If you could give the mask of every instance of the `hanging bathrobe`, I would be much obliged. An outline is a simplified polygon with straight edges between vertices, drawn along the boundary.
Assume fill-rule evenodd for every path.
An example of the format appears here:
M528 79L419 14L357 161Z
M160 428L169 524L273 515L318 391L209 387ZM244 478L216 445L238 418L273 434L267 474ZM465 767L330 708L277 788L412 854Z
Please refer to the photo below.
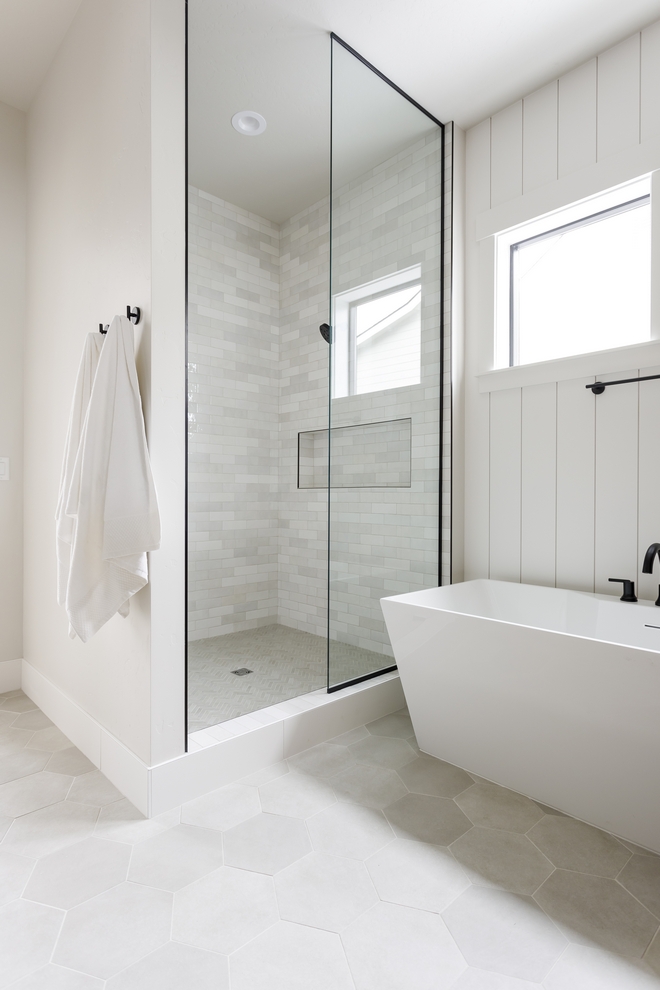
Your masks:
M117 611L126 616L130 597L146 585L148 579L147 552L158 549L160 542L160 521L148 454L134 354L134 329L127 317L115 317L109 328L99 358L64 508L66 514L75 520L65 604L70 624L70 633L87 642Z
M75 519L65 513L65 506L70 486L92 388L104 339L100 333L92 333L87 336L74 390L74 395L70 415L63 462L56 516L57 580L57 602L65 606L70 567L71 551L75 528Z

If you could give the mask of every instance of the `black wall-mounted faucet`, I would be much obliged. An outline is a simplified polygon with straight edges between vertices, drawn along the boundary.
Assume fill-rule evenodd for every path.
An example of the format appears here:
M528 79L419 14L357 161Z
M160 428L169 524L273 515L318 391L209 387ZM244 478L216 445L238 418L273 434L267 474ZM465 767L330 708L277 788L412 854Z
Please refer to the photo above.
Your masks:
M609 578L609 582L619 583L623 583L623 594L620 599L622 602L637 602L638 600L635 594L635 590L634 581L627 579L621 579Z
M646 552L642 568L642 572L648 574L652 574L656 555L660 555L660 543L653 543L648 548ZM656 606L660 606L660 587L659 585L658 597L655 603Z

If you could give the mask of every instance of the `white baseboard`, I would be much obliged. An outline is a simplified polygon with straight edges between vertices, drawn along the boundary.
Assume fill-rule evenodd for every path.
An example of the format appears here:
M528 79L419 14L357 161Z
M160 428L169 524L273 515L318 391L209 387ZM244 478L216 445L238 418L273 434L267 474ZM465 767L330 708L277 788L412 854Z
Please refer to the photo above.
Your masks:
M22 687L26 694L55 724L108 778L143 814L149 815L148 798L148 767L132 752L27 661L22 661Z
M22 659L13 659L15 660L0 661L0 694L21 689L22 684Z
M401 708L405 702L398 674L390 673L328 695L318 692L266 710L272 717L263 712L215 728L232 727L214 737L209 734L204 744L192 743L190 752L163 764L149 767L32 665L24 660L10 662L18 665L19 679L14 689L20 687L59 728L143 814L153 817L321 742Z

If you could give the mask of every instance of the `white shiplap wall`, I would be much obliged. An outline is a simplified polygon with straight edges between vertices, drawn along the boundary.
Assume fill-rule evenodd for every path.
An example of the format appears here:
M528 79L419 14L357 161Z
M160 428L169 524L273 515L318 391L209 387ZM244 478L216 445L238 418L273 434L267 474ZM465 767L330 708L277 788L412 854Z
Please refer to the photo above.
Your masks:
M597 357L588 379L550 370L534 382L480 392L477 376L491 368L494 318L493 232L660 167L660 21L470 129L466 139L466 373L465 578L486 577L616 594L607 577L632 577L641 583L641 596L656 598L659 576L641 578L641 563L646 545L660 539L660 381L617 387L595 397L584 387L586 382L657 373L658 367L634 367L600 375Z

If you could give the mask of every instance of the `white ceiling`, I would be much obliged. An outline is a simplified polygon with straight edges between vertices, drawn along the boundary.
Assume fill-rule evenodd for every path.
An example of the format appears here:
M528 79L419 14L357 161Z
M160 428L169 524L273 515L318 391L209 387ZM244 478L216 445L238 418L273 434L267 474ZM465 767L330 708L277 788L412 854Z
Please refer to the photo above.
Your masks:
M319 198L319 191L327 189L328 153L329 55L328 32L333 30L437 117L467 127L660 17L660 0L480 0L191 0L191 182L278 221ZM79 6L81 0L0 0L0 101L27 110ZM240 109L253 109L265 114L269 129L259 138L245 138L230 129L230 116Z
M63 39L82 0L0 0L0 101L24 111L28 108Z
M277 223L320 198L328 189L329 79L329 30L336 33L440 120L451 120L468 127L660 17L660 0L495 0L189 0L190 130L190 182ZM231 130L231 114L248 108L264 114L269 124L263 136L247 138Z

